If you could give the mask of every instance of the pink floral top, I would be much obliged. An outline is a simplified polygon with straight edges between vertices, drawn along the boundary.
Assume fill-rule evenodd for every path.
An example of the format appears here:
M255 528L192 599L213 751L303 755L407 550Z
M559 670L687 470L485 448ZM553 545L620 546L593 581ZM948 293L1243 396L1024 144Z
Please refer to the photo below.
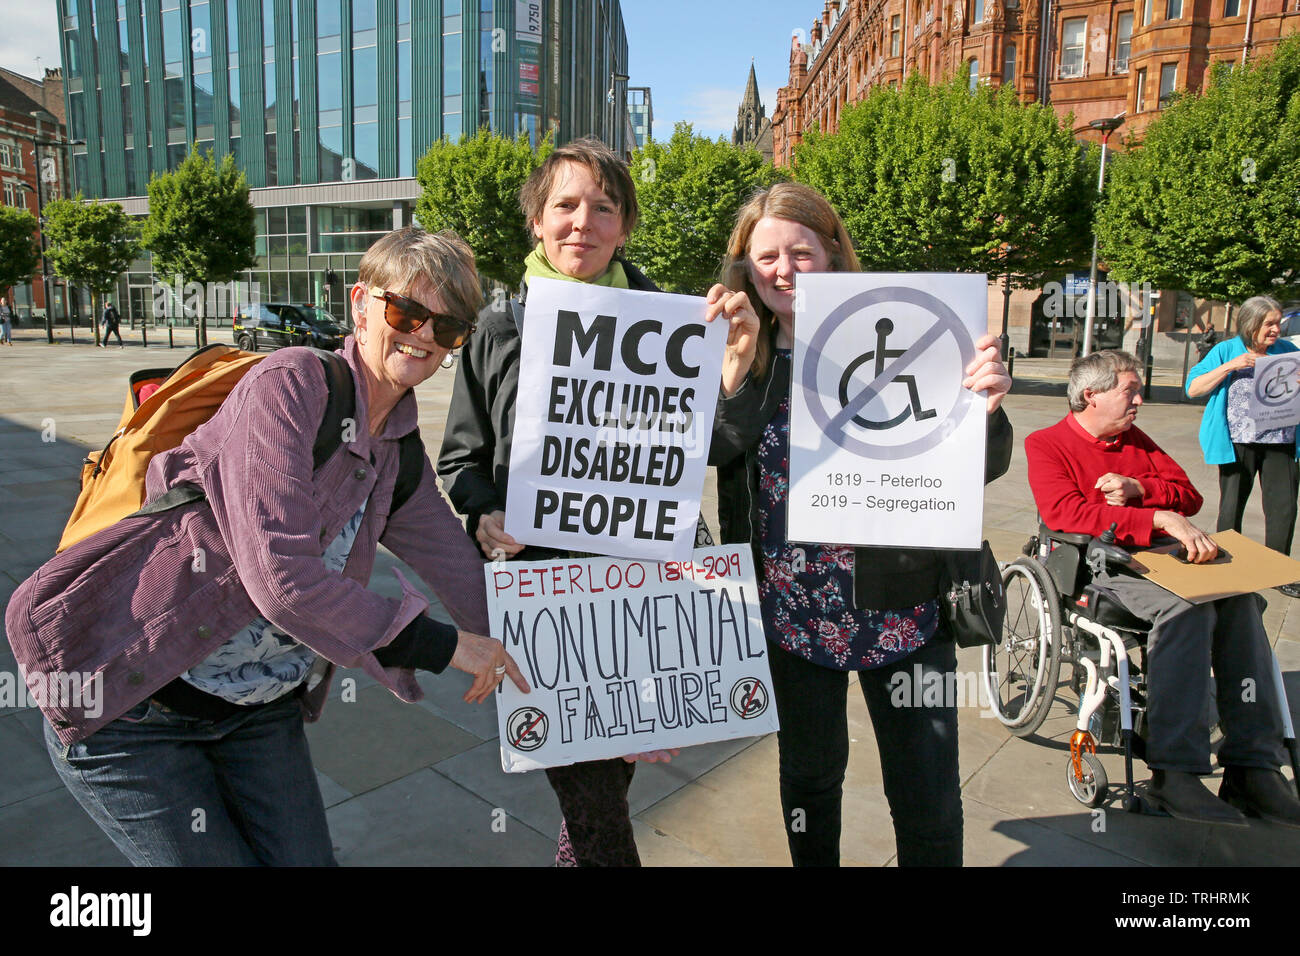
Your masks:
M852 602L854 557L852 546L792 544L785 540L786 514L788 495L789 402L786 398L762 435L758 452L761 535L764 570L759 592L767 638L783 649L829 669L848 671L886 666L922 647L937 631L938 605L933 601L918 606L878 612L854 607Z

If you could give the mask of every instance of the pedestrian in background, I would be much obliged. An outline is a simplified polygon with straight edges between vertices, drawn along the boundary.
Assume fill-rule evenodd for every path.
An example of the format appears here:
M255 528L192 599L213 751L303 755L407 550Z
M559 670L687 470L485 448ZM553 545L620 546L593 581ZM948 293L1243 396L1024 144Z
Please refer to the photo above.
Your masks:
M119 348L124 348L124 344L120 335L120 316L113 303L109 301L105 307L102 320L103 328L101 347L107 348L109 334L117 336Z
M12 315L8 302L0 298L0 343L7 345L12 346Z
M1256 360L1264 356L1298 351L1295 345L1281 337L1281 305L1271 296L1256 296L1243 303L1238 313L1238 335L1219 343L1189 372L1185 387L1188 396L1194 398L1209 395L1199 434L1205 461L1219 469L1220 503L1216 531L1241 530L1246 504L1258 474L1262 489L1266 547L1289 555L1294 535L1300 479L1295 426L1258 428L1250 413L1250 401ZM1289 597L1300 597L1300 581L1277 588Z

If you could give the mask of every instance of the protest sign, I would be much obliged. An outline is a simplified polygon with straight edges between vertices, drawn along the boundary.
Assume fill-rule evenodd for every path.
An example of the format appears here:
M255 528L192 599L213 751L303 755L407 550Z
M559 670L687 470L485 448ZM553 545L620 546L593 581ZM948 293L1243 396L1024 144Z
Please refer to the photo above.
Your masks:
M485 566L491 631L518 663L532 690L524 695L508 680L499 685L497 704L503 770L515 772L768 733L778 729L751 551L747 544L697 549L687 562L644 562L597 558L528 562L499 562Z
M790 417L790 482L787 539L848 545L978 549L981 543L986 425L985 400L962 387L965 366L975 357L974 340L986 333L988 284L982 274L800 274L796 279L794 344Z
M704 323L705 302L703 298L614 289L574 282L530 279L522 336L518 392L504 529L521 543L609 555L657 560L688 558L693 547L727 334L726 322Z
M1258 431L1295 425L1300 422L1300 352L1288 352L1279 354L1261 356L1256 360L1249 398L1249 411Z

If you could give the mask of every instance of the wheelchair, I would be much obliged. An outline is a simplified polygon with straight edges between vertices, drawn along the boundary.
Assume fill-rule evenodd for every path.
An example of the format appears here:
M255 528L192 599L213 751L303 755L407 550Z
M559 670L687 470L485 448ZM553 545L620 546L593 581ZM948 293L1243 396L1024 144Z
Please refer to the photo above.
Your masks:
M1046 718L1059 690L1061 663L1071 666L1069 685L1079 701L1065 769L1066 783L1074 798L1087 807L1098 807L1108 799L1109 781L1097 754L1098 745L1121 748L1126 761L1122 806L1131 813L1150 810L1133 787L1133 758L1146 756L1143 733L1146 711L1147 639L1151 624L1132 614L1109 593L1092 582L1104 570L1123 573L1131 556L1115 544L1114 526L1099 537L1053 531L1040 523L1039 532L1026 543L1023 556L1001 566L1007 609L1000 642L983 647L982 677L993 714L1014 735L1027 738L1036 732ZM1281 712L1284 740L1300 794L1300 761L1280 669L1274 656L1273 678Z

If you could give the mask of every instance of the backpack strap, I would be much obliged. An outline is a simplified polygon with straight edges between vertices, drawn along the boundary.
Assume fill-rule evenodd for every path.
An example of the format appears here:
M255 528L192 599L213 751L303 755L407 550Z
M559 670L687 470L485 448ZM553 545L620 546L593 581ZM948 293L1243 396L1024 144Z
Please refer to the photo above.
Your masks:
M422 479L425 454L423 443L418 428L403 437L400 441L399 452L399 470L394 488L390 514L395 513L409 500L417 489Z
M352 372L345 359L336 353L311 347L312 352L319 358L325 371L328 393L326 408L313 445L313 470L319 469L342 444L344 422L355 417L355 392Z

